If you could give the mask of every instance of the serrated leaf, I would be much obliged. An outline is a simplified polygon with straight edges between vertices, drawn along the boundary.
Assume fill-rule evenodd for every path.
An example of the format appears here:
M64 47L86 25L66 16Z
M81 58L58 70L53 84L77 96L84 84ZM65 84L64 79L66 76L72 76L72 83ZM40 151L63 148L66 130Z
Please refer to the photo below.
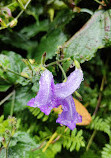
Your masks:
M27 109L27 104L30 99L34 97L35 97L36 94L31 91L31 86L27 87L29 86L25 86L23 87L18 87L16 90L15 97L14 108L14 112L16 112L24 110L26 107ZM9 115L10 114L11 102L13 100L8 101L10 102L5 103L4 110L5 115Z
M18 78L20 78L20 76L13 74L15 73L10 72L7 70L8 68L13 71L13 72L18 73L20 74L22 71L22 70L25 66L25 65L22 60L22 57L18 54L15 53L11 51L4 51L2 52L5 59L6 58L8 59L4 61L4 64L1 60L1 64L2 64L4 69L7 69L4 71L6 72L2 74L4 75L1 75L2 78L7 81L11 84L15 83Z
M39 144L35 144L37 143L25 132L20 132L20 131L16 133L15 134L10 143L8 150L8 157L11 158L25 158L23 157L28 158L32 158L34 157L39 158L43 157L41 158L45 158L45 154L40 150L37 150L32 152L32 149L36 148L40 145ZM0 154L5 157L4 152L5 154L5 150L3 149Z
M46 58L47 59L52 59L52 58L55 54L57 52L58 46L62 45L67 39L65 34L59 29L57 29L51 32L46 36L42 38L39 45L38 46L36 51L37 51L36 57L35 55L37 61L40 62L40 60L44 52L45 52L47 53Z
M103 48L107 46L111 46L111 10L103 11L105 10L101 10L94 13L94 14L88 22L84 25L82 29L75 34L69 41L64 44L64 53L65 57L72 57L82 63L91 59L95 54L97 50Z

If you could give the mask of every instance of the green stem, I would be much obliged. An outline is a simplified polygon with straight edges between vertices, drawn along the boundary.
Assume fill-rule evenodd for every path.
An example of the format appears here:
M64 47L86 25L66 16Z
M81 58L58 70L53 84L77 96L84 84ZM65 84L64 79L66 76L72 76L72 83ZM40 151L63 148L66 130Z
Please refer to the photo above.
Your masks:
M15 99L15 89L13 92L12 101L10 113L11 116L13 116L14 105Z
M0 105L1 105L6 101L13 95L14 91L11 92L11 93L2 100L0 101Z
M45 65L45 67L48 67L59 63L60 62L68 60L70 60L70 58L66 58L64 59L58 60L50 63L50 64Z
M24 11L23 9L17 16L16 18L17 20L26 9L29 4L31 1L32 0L29 0L24 7Z
M6 148L6 158L8 158L8 148Z
M6 158L8 158L8 150L9 144L11 140L12 136L10 136L9 140L6 147Z
M104 76L103 76L101 84L100 89L98 100L97 105L93 114L93 116L96 115L97 112L101 103L102 95L102 94L104 87L106 77Z
M9 7L17 3L18 2L13 2L8 5L4 6L5 7Z
M48 141L46 145L43 149L42 151L45 152L47 148L48 148L51 143L55 138L57 136L57 132L55 132L51 137L49 141Z
M61 65L59 63L58 65L61 70L64 77L65 81L67 81L67 77L65 72Z
M95 136L97 132L98 131L94 130L92 136L91 136L87 146L86 149L86 151L88 151L90 147Z

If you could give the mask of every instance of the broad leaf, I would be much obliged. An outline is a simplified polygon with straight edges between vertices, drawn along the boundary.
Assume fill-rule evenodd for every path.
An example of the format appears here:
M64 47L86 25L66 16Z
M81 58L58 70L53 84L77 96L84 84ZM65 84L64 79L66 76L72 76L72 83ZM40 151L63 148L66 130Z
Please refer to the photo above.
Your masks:
M84 25L82 29L75 34L71 39L64 44L64 53L65 57L69 57L69 56L73 58L73 59L77 59L78 61L82 63L91 59L95 54L97 50L108 46L111 46L111 10L108 10L106 11L101 10L94 13L94 14L88 22Z
M43 37L41 41L40 42L39 47L38 45L36 52L38 53L34 55L37 55L35 56L37 61L40 62L40 60L42 56L42 55L45 51L47 54L46 59L50 59L54 56L58 49L58 46L62 45L66 40L67 39L65 34L59 29L55 30L49 33L47 36Z

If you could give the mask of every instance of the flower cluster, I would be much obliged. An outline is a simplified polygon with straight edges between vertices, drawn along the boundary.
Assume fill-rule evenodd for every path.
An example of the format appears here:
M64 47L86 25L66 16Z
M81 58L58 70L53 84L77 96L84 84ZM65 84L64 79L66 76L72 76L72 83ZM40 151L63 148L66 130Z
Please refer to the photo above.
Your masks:
M54 81L52 73L48 70L45 70L42 74L39 83L39 91L36 97L31 99L28 103L29 106L34 107L38 107L43 112L47 115L49 115L52 109L61 105L63 110L61 114L59 114L58 118L56 121L56 122L67 126L72 130L76 127L76 123L82 122L82 117L78 114L76 110L75 105L73 98L71 94L78 89L83 79L83 73L81 69L77 69L76 67L75 71L72 72L67 79L67 81L62 83L54 84Z

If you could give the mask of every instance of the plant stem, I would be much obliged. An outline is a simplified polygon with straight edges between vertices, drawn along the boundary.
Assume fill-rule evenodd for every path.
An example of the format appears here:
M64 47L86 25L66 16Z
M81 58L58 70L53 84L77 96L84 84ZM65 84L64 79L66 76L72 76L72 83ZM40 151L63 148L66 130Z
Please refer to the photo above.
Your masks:
M67 81L67 77L65 72L61 65L59 63L58 65L61 70L64 77L65 81Z
M60 62L68 60L72 60L70 58L66 58L64 59L58 60L44 66L47 67L60 63L58 62Z
M17 15L16 19L18 19L26 9L29 4L31 1L32 0L29 0L24 7L24 10L23 10Z
M105 76L103 76L101 84L100 89L98 100L97 105L93 114L94 115L96 115L97 112L101 103L102 95L103 87L104 89L105 79L106 79Z
M9 144L11 140L11 136L12 138L11 134L10 137L6 147L6 158L8 158L8 150Z
M4 98L4 99L0 101L0 105L1 105L6 101L13 95L14 91L13 91L8 95Z
M10 113L11 116L13 116L14 105L15 99L15 89L13 92L12 101Z
M57 138L50 143L53 144L61 138L62 134L61 133L58 137L57 135ZM68 129L68 127L66 127L64 131L65 134Z
M98 131L94 130L92 136L91 136L87 146L86 149L86 151L88 151L90 147L95 136L97 132Z
M48 141L46 145L43 149L42 151L45 152L48 147L56 136L57 136L57 132L55 132L51 137L49 141Z
M8 148L6 148L6 158L8 158Z
M106 77L104 76L103 76L100 88L100 91L98 99L97 105L93 114L93 116L96 115L97 112L101 103L102 96L102 92L104 88L105 81ZM97 132L98 131L94 130L92 135L91 135L90 139L86 148L86 151L88 151L96 134Z

